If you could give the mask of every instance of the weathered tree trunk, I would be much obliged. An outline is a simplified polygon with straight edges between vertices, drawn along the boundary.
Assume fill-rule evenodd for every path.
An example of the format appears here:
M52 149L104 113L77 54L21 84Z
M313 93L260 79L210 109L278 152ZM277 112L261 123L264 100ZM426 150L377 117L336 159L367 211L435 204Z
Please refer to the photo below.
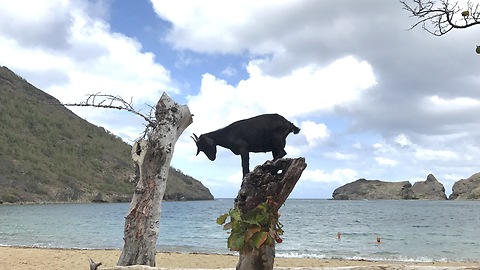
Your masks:
M235 201L235 208L238 208L243 213L250 211L266 201L268 196L272 196L273 200L278 204L276 211L283 205L295 186L307 165L304 158L298 158L294 159L279 159L275 161L267 161L262 165L257 167L251 172L244 177L241 188ZM240 252L240 257L236 269L239 270L272 270L273 268L275 253L275 242L270 246L264 245L259 249L255 249L249 253Z
M137 141L132 148L132 156L135 166L135 177L137 182L132 200L125 220L124 233L124 248L117 264L121 266L136 265L144 265L155 266L155 250L159 229L159 224L161 209L161 203L165 192L166 184L175 143L184 130L192 123L192 116L186 104L181 106L173 101L164 93L156 105L156 126L146 140Z

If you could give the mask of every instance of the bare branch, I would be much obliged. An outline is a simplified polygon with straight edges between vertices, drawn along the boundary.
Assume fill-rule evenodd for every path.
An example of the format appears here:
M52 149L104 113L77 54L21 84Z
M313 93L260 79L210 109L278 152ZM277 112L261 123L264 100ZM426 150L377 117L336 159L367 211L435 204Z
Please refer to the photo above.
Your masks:
M438 2L435 0L412 0L412 5L408 4L407 1L402 1L403 9L410 13L412 17L418 18L418 20L410 29L414 28L421 25L423 29L433 35L438 36L444 35L453 29L462 29L480 24L480 4L474 4L470 1L467 2L466 7L460 7L458 2L451 4L449 0L439 0Z
M119 96L107 95L109 94L94 93L96 94L89 94L84 102L78 103L67 103L61 105L68 106L93 107L100 108L116 109L130 112L141 117L148 123L145 127L145 129L141 138L145 138L157 124L157 122L154 116L154 107L149 105L150 109L148 115L143 114L136 110L133 106L133 98L130 99L130 102L125 101L124 99Z

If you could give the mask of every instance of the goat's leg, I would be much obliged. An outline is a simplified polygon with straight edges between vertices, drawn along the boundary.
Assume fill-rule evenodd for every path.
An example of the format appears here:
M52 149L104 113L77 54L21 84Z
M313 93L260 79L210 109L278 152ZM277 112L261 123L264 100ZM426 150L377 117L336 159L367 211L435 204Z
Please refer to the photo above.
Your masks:
M283 157L287 154L285 150L284 150L286 143L285 137L277 136L272 141L273 148L272 155L273 156L273 160L275 160L279 159Z
M273 159L274 161L283 157L287 154L283 148L279 150L273 150L272 153Z
M241 153L242 166L243 176L244 176L249 173L249 153L247 152L245 153Z

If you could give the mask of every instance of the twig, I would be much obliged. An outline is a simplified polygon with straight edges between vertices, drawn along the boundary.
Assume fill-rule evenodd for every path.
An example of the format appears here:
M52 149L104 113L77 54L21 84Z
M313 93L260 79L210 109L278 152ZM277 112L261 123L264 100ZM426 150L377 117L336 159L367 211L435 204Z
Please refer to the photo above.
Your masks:
M402 0L403 9L411 13L411 16L419 19L416 23L411 26L410 30L420 25L421 25L424 30L433 35L438 36L444 35L454 29L462 29L480 24L480 4L473 5L471 1L467 1L467 7L463 9L459 7L458 1L452 4L447 0L440 0L438 4L436 0L413 0L413 5L406 4L408 3Z
M145 127L143 134L139 139L144 138L150 134L151 130L157 126L157 122L154 116L155 107L151 106L147 104L150 108L148 115L143 114L138 111L133 107L132 97L129 103L119 96L117 96L106 94L96 93L94 94L89 94L85 101L80 103L66 103L61 105L68 106L91 107L102 108L115 109L127 111L141 117L148 123Z
M100 265L102 264L101 262L97 263L95 263L90 257L89 260L90 270L97 270Z

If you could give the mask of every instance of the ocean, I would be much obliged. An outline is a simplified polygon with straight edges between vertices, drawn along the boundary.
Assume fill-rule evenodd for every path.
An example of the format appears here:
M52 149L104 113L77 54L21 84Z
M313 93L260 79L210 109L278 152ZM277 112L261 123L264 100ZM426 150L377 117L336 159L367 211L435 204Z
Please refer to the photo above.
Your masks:
M480 261L480 202L476 201L347 201L288 199L280 210L281 214L280 222L284 225L283 243L276 246L276 256L309 258L423 262L442 261ZM108 249L121 249L123 245L123 234L124 218L129 206L128 202L115 204L68 204L34 205L0 205L0 245L57 248ZM226 212L233 206L233 199L218 199L211 201L163 202L157 250L164 251L233 254L226 247L227 233L215 222L217 217ZM381 237L382 244L376 244L376 237ZM341 240L337 239L337 232L341 232Z

